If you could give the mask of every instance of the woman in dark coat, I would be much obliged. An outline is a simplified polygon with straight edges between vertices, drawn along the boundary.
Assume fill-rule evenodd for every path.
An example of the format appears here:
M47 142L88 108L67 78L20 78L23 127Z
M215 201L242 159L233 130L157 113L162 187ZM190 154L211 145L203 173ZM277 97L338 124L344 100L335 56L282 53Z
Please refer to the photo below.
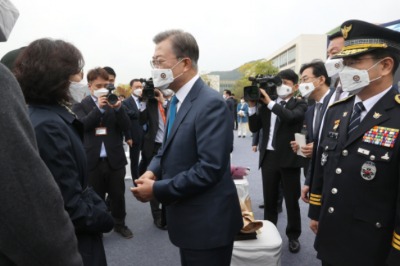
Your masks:
M64 206L73 223L78 241L78 247L85 265L107 265L102 238L102 233L110 231L113 227L113 220L106 210L106 206L94 191L87 187L87 168L85 152L82 142L82 126L69 107L70 97L69 88L71 79L82 71L83 59L79 50L71 44L60 40L40 39L31 43L19 56L16 61L14 71L23 91L26 101L29 106L29 115L35 131L40 155L52 174L61 191L64 201Z

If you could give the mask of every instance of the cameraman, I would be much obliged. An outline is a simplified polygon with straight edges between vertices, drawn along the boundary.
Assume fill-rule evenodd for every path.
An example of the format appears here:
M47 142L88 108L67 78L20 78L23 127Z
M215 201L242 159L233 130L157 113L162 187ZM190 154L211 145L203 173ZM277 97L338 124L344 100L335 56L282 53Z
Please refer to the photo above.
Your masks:
M155 156L163 143L166 120L166 111L168 102L165 99L161 91L153 88L153 94L148 98L145 96L149 96L149 93L144 93L145 97L140 111L139 122L142 125L147 125L147 130L144 136L142 150L141 170L139 174L142 175L154 156ZM150 205L154 223L159 229L166 229L164 221L162 219L162 215L159 202L154 198L150 201Z
M131 231L125 224L126 209L125 206L125 183L124 178L126 173L125 166L127 162L123 146L123 133L126 137L128 143L130 139L129 128L130 123L129 118L122 106L121 101L117 100L115 104L110 104L107 98L110 92L105 88L109 85L108 74L103 68L96 68L89 71L87 75L88 84L91 94L82 100L82 102L74 105L73 110L84 125L84 144L88 160L89 178L89 183L104 201L106 192L111 198L111 213L114 219L115 224L114 231L126 238L131 238L133 235Z
M250 131L254 133L262 129L263 131L260 148L260 166L262 171L263 189L263 193L265 206L264 211L264 220L268 220L276 225L278 217L277 203L278 199L279 184L282 183L284 197L286 202L288 222L286 232L289 239L289 251L296 254L300 248L300 244L298 240L301 233L301 221L299 204L300 192L300 169L302 166L301 158L292 152L290 142L293 138L295 133L300 132L303 124L304 116L307 106L305 101L293 97L294 92L298 89L298 77L294 71L290 70L283 70L276 75L282 80L282 85L276 88L277 96L269 95L264 89L260 89L261 96L258 111L256 111L256 101L249 101L249 123Z

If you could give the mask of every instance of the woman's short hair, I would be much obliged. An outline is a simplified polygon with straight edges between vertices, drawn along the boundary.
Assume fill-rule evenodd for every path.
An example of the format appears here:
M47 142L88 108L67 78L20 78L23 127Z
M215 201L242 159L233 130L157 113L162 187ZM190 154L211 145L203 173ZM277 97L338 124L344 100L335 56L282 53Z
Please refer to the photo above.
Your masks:
M68 89L70 84L70 76L78 73L82 70L84 63L83 57L80 51L72 44L61 40L54 40L45 38L36 40L27 46L18 57L15 63L14 72L24 94L26 102L30 104L34 103L39 104L53 104L63 102L68 102L70 99L70 94Z

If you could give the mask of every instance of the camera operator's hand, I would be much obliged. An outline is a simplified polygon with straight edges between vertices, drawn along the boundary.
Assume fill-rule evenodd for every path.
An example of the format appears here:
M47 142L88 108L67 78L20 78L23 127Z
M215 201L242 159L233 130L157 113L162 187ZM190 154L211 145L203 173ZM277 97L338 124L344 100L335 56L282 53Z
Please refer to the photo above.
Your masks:
M121 107L122 103L119 99L115 104L112 105L108 103L109 106L114 109L119 109Z
M271 102L271 99L267 93L264 89L260 89L260 94L265 97L261 97L260 100L267 105Z
M98 97L98 104L99 108L103 108L108 104L107 97L108 96L105 95Z
M162 92L158 89L154 89L155 93L155 99L157 99L157 101L163 104L164 104L164 100L165 102Z

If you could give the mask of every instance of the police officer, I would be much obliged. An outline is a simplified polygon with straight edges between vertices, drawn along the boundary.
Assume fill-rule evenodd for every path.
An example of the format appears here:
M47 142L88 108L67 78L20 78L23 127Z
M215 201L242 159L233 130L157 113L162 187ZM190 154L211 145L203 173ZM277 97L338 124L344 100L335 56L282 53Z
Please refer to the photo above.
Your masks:
M344 66L339 75L343 89L354 95L331 105L327 112L322 131L317 156L313 181L311 189L309 216L311 220L310 227L316 234L315 247L323 265L364 265L400 265L400 142L399 138L400 122L400 94L392 87L394 74L399 65L400 53L400 33L364 21L351 20L343 23L341 29L346 44L336 58L343 58Z

